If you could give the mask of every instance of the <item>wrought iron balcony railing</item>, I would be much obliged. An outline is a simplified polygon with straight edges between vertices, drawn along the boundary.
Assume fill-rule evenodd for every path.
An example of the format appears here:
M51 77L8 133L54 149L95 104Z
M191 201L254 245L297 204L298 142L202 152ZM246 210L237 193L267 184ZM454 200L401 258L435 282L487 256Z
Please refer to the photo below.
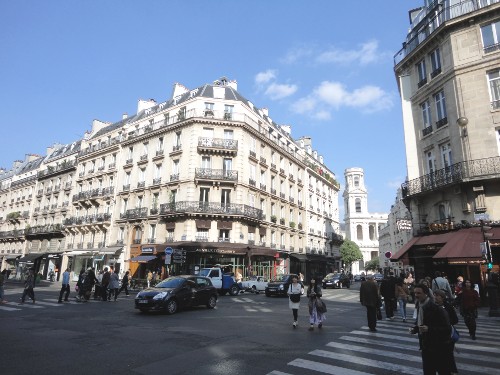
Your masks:
M261 220L263 215L261 210L247 205L230 203L231 204L225 204L218 202L183 201L172 203L167 203L160 205L160 215L187 213L207 213L214 214L237 215L251 218Z
M213 169L207 168L195 168L195 178L200 179L223 180L234 181L238 181L238 171L234 170Z
M135 219L140 218L147 217L148 212L148 208L146 207L142 207L144 208L140 208L130 209L125 212L120 214L120 219Z
M406 182L401 185L403 198L414 196L423 193L436 190L446 186L473 180L478 180L488 178L495 178L500 177L500 157L486 158L460 162L434 172Z
M222 149L229 150L233 151L238 149L238 141L230 139L214 138L200 137L198 139L198 147L203 148L218 149Z

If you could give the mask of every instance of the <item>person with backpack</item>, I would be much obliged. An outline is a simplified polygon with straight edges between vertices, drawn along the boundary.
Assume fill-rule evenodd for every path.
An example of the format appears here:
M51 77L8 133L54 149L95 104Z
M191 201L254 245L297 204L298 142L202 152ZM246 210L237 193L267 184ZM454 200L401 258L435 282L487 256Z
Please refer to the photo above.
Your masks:
M452 301L453 300L453 296L451 288L449 283L447 279L443 277L442 278L442 274L439 270L435 272L435 277L432 282L431 286L432 292L436 291L437 290L442 290L446 295L446 297L448 301Z

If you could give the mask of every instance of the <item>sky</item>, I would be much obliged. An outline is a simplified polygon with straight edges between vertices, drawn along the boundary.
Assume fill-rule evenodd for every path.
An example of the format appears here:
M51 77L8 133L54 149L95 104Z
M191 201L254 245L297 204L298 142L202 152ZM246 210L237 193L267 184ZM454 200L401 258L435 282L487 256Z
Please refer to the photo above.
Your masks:
M395 202L397 189L406 179L406 163L400 98L393 70L393 57L401 47L409 27L408 11L423 5L423 0L302 0L184 0L154 1L150 0L54 1L0 0L0 112L0 167L11 169L13 161L24 159L26 154L46 155L46 148L56 143L70 143L81 138L95 119L112 123L120 120L123 113L136 114L138 100L154 98L158 103L170 99L173 84L179 82L191 90L224 76L238 82L238 92L259 108L268 108L270 117L279 125L291 125L293 138L311 136L313 145L341 184L339 206L343 222L343 206L344 170L353 167L363 168L368 192L368 210L374 213L388 212Z

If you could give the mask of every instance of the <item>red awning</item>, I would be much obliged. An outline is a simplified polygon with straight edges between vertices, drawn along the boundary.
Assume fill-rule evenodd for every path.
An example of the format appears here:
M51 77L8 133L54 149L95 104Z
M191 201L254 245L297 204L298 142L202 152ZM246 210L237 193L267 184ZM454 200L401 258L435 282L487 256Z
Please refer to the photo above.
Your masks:
M413 237L412 239L405 244L404 243L403 247L394 254L391 256L391 260L397 261L404 256L409 249L422 237Z

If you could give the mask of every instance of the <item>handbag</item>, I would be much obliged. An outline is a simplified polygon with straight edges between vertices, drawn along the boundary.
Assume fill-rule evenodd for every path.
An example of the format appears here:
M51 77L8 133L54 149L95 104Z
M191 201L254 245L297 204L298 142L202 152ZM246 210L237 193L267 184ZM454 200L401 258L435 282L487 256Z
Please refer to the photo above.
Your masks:
M292 303L296 303L300 302L300 294L297 294L293 293L295 294L290 294L289 298Z
M460 335L458 331L452 324L451 329L451 339L453 343L455 343L459 341Z
M325 303L320 299L322 298L317 297L315 302L316 306L316 311L321 314L322 314L328 311L327 310Z

